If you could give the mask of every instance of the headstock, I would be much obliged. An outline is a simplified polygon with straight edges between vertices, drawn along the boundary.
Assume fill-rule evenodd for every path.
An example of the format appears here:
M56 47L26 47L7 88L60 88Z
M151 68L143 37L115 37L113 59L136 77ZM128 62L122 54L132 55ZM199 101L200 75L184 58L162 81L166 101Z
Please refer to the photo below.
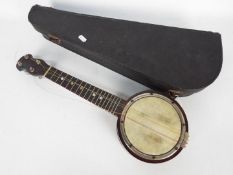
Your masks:
M46 62L40 59L36 59L30 54L28 54L20 58L16 65L16 68L20 71L24 70L30 74L32 75L39 76L43 76L47 70L48 70L49 66Z

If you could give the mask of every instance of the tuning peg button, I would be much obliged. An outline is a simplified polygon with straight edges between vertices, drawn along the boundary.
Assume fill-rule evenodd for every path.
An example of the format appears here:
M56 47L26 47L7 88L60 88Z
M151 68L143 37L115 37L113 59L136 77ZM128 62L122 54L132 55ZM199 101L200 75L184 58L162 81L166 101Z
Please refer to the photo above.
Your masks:
M40 62L41 64L40 60L36 60L36 62L39 66Z
M24 56L25 59L29 59L30 55L28 54Z
M18 60L17 64L20 68L22 65L23 64L19 61Z
M36 70L32 67L30 67L29 70L30 72L34 72Z

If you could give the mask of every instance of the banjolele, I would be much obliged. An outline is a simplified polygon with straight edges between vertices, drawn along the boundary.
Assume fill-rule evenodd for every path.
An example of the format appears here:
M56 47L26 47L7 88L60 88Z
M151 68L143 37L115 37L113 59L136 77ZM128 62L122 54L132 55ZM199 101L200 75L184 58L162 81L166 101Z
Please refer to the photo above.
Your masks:
M178 103L174 99L174 97L169 93L152 91L142 92L126 100L120 98L85 82L48 65L43 60L34 58L29 54L20 58L16 66L18 70L25 70L32 75L39 76L44 76L49 79L94 104L118 117L117 126L118 134L121 141L125 148L135 157L140 160L151 163L160 163L171 159L177 155L186 145L188 137L188 123L184 112Z

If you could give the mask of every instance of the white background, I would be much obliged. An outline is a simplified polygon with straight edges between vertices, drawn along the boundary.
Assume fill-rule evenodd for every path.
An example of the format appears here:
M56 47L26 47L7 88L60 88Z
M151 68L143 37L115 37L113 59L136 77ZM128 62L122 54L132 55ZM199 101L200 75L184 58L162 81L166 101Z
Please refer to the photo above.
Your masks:
M134 174L159 175L205 174L215 175L233 173L233 33L233 0L174 0L170 1L162 0L117 0L113 1L99 0L43 0L39 1L31 0L8 0L1 2L0 9L0 122L0 175L42 175L113 174ZM147 88L118 74L45 40L31 25L27 20L27 15L32 5L37 4L35 3L75 12L151 23L172 26L219 32L222 34L224 58L222 72L214 83L199 93L178 100L186 112L189 121L190 131L190 142L180 155L168 162L161 164L147 164L136 159L127 152L120 143L116 131L116 118L87 102L45 79L41 80L16 70L15 65L18 59L26 53L31 53L62 70L122 97L128 97Z

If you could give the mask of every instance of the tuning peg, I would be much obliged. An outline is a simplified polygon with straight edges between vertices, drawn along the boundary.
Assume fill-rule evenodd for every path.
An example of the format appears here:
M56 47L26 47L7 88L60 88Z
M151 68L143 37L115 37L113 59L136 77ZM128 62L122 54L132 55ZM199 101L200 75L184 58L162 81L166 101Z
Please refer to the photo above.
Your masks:
M29 70L32 74L35 70L33 67L30 67Z
M19 61L18 60L17 64L20 68L22 65L23 64Z
M42 62L40 60L36 59L36 62L38 65Z
M26 60L30 58L31 57L33 56L30 54L28 54L24 56L24 60L25 58Z
M23 70L23 65L21 61L18 61L16 65L16 67L19 71Z

